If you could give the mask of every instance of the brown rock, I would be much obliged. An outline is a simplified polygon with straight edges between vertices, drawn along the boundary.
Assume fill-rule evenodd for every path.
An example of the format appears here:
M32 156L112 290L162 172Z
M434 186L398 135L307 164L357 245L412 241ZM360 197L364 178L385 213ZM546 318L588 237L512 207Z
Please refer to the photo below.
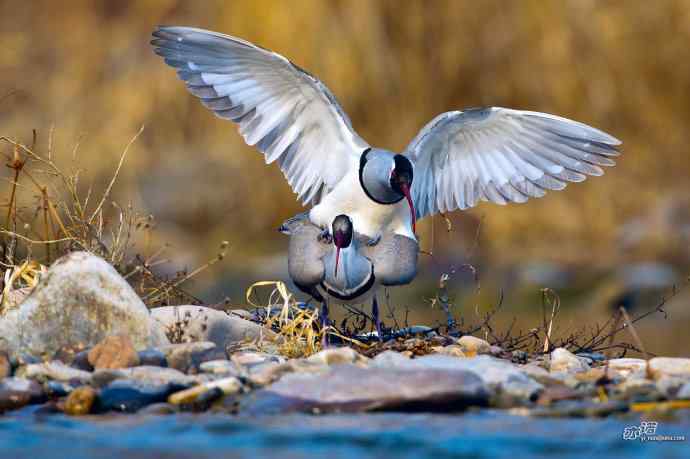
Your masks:
M458 345L450 345L446 346L439 346L432 348L434 352L445 355L449 355L449 356L462 358L466 356L464 352L462 347Z
M90 413L97 395L95 389L89 386L81 386L70 393L65 402L64 407L64 413L75 416L84 415Z
M139 364L139 357L129 337L122 335L116 335L112 336L108 336L92 349L88 355L88 362L96 369L102 369L106 368L111 369L132 367Z
M8 357L5 352L0 352L0 379L2 379L11 376L12 370L10 362Z

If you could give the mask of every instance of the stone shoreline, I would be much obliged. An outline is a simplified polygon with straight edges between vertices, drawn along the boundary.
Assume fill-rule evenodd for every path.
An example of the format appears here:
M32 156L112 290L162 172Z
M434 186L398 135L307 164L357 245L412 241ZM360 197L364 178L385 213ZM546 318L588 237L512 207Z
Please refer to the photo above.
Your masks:
M563 347L525 361L475 336L457 338L428 334L423 337L399 336L397 348L418 348L424 343L427 356L389 350L369 358L348 347L329 348L306 358L288 359L276 353L236 349L251 341L280 341L280 336L247 319L249 312L231 314L199 306L164 307L148 311L126 282L105 261L80 251L55 262L39 285L22 301L8 307L0 320L0 413L40 403L39 412L81 415L115 412L168 414L183 411L207 411L256 415L297 412L314 413L381 411L425 411L460 412L473 407L503 408L517 414L540 416L604 416L631 411L690 409L690 358L608 359L602 354L573 354ZM174 338L188 342L170 344L171 328L185 326Z

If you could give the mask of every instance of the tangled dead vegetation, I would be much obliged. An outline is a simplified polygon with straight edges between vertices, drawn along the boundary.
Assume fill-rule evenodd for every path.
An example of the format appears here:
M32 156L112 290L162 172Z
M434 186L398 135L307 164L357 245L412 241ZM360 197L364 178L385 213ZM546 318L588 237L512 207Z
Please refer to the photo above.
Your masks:
M38 133L34 130L30 146L6 136L0 136L0 153L5 157L6 165L11 171L4 205L6 212L0 224L0 268L3 272L0 313L18 303L36 284L48 265L58 258L72 251L88 251L105 259L126 279L149 307L176 304L200 304L200 300L182 289L184 283L224 259L228 246L227 242L222 243L216 256L196 269L179 271L173 276L161 276L156 269L170 262L167 254L170 246L155 247L152 242L156 224L154 216L141 214L131 204L121 205L111 199L112 192L128 153L143 130L143 126L127 143L104 190L97 196L92 185L82 184L80 178L84 171L78 167L80 144L76 144L71 152L71 165L64 167L53 148L53 130L49 133L46 147L39 146Z

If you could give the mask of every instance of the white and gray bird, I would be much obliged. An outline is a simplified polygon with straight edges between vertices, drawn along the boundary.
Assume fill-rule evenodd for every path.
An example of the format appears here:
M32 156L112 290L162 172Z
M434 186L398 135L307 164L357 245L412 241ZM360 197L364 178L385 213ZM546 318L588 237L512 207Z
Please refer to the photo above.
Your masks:
M482 200L501 204L526 202L530 197L542 197L547 190L561 190L570 182L581 182L588 176L603 175L602 166L613 166L621 142L610 135L584 124L549 114L495 107L443 113L427 124L407 147L403 155L372 147L355 132L349 119L333 95L323 83L282 56L241 39L206 30L186 27L159 27L153 34L152 45L165 62L175 68L189 90L220 117L236 122L245 141L263 153L267 163L277 162L288 182L303 204L313 205L309 212L309 221L327 231L337 215L346 214L353 220L355 232L375 240L388 233L415 239L415 221L434 213L471 208Z
M391 286L407 284L415 277L419 250L417 242L413 239L403 236L385 232L376 244L370 244L369 238L355 233L353 222L347 215L337 215L332 223L330 235L324 236L321 228L310 221L306 212L286 220L279 230L290 237L288 256L288 271L291 278L298 288L322 303L321 317L325 326L328 320L328 303L351 304L359 304L372 299L372 318L377 331L377 336L382 337L376 293L380 286Z

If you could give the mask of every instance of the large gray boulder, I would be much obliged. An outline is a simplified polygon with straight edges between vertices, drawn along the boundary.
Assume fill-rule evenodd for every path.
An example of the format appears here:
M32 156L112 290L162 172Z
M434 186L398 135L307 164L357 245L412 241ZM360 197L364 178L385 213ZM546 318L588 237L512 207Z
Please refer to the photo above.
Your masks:
M164 328L171 339L176 342L200 342L205 341L215 343L218 348L225 350L229 345L245 341L253 341L262 339L269 340L276 340L276 334L267 328L233 314L228 314L224 312L207 307L190 305L159 307L151 310L151 316L160 326Z
M332 366L324 373L292 373L284 376L277 382L251 394L241 402L240 411L249 414L271 414L295 412L340 412L381 411L391 410L398 411L460 411L470 406L484 406L488 404L489 392L480 378L472 372L440 369L429 369L422 371L397 369L365 368L350 364Z
M20 305L0 318L0 347L5 347L13 354L28 354L50 358L62 349L77 349L91 347L110 335L127 335L137 350L168 344L163 328L150 318L148 309L127 282L104 260L87 252L73 252L59 259L50 267L37 286Z
M503 407L526 404L534 400L543 389L543 385L533 379L519 367L509 362L486 355L482 355L472 358L460 358L435 354L407 360L399 360L387 362L379 362L378 367L413 370L421 372L436 370L471 372L477 375L489 388L492 392L492 404Z

